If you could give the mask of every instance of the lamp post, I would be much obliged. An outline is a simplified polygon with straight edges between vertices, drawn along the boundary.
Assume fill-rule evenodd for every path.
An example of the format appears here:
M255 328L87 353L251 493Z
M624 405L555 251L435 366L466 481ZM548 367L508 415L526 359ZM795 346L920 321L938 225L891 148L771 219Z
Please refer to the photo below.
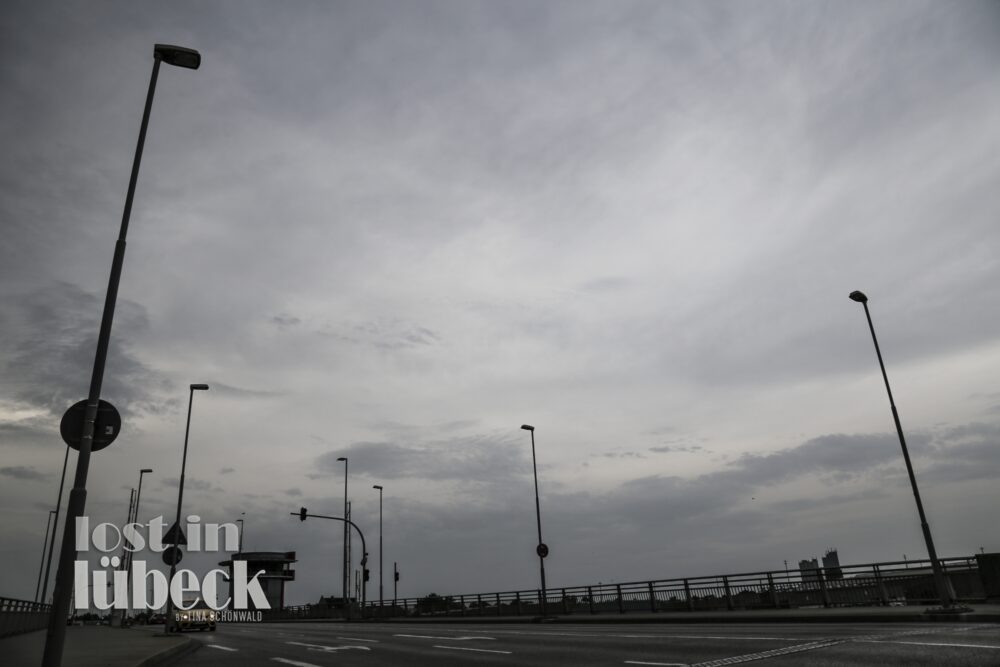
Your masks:
M348 597L349 593L348 589L349 585L348 558L348 526L345 522L343 533L343 570L342 574L343 586L343 602L348 619L350 616L350 609ZM344 461L344 519L348 518L348 457L338 457L337 462Z
M76 520L83 515L86 503L86 486L94 433L115 305L123 264L127 231L155 87L161 61L183 68L196 69L200 66L200 53L191 49L157 43L154 47L154 61L126 198L119 235L116 245L100 329L82 430L74 484L70 492L54 593L53 609L50 617L42 663L43 667L58 667L62 659L66 629L65 620L68 614L73 587L76 535Z
M50 573L55 544L60 511L70 448L67 444L64 456L64 460L57 499L56 507L54 511L55 517L49 541L48 557L47 557L41 595L40 602L44 603L46 598L48 584L50 579Z
M41 582L43 570L45 569L46 555L53 515L56 514L56 510L48 510L46 532L43 541L43 547L41 555L38 578L36 585L36 590L34 598L35 603L39 601L38 598Z
M539 557L540 569L541 591L540 611L543 617L546 613L545 609L547 595L545 577L544 560L548 553L548 549L542 540L539 499L534 437L534 426L525 424L521 426L521 429L531 432L532 455L535 491L538 544L536 551Z
M189 402L182 459L182 465L179 483L177 507L174 526L176 530L173 535L172 545L176 554L180 536L182 532L180 523L181 517L187 453L194 391L207 391L210 387L206 384L190 384ZM172 610L173 606L170 589L176 570L176 556L171 563L170 572L168 579L168 588L166 616L163 633L168 634L173 626Z
M138 523L139 505L141 497L141 490L144 475L154 471L148 468L140 469L140 474L138 486L135 498L134 508L130 523ZM127 595L130 605L132 595L131 580L132 564L134 556L134 552L130 550L126 552L127 572ZM127 608L122 620L127 616Z
M379 506L380 510L379 515L379 565L380 569L379 576L379 616L382 617L383 613L383 537L382 528L383 506L383 487L380 485L373 485L373 489L377 489L379 492L380 502Z
M871 332L875 349L891 407L891 411L901 447L917 509L927 550L931 563L937 593L943 608L950 610L962 610L954 607L955 597L954 593L940 566L927 520L925 514L897 410L893 399L884 364L868 307L868 297L860 291L855 291L848 295L850 299L863 305L868 324Z
M240 524L239 538L238 547L238 552L241 553L243 552L243 544L244 522L245 512L241 512L241 518L235 521Z

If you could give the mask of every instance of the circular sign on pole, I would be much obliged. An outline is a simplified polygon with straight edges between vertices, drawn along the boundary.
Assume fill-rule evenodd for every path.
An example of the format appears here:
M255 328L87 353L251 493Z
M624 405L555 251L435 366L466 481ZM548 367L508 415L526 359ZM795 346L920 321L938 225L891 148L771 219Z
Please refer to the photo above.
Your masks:
M549 554L549 550L548 546L544 543L540 543L536 548L537 555L541 558L545 558Z
M95 424L91 451L96 452L108 446L115 440L121 429L121 416L115 407L107 401L100 400ZM79 452L87 403L86 399L68 408L61 419L60 428L60 434L68 446Z
M184 554L179 547L173 546L168 546L163 552L162 558L164 563L172 566L180 563Z

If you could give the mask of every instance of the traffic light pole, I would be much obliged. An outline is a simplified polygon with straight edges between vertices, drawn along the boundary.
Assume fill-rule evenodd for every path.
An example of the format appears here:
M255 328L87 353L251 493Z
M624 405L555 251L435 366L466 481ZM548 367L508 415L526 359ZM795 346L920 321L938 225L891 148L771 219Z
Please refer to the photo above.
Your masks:
M362 583L362 596L361 605L362 617L364 617L364 613L366 597L366 584L368 577L367 561L368 555L365 538L360 528L350 520L345 518L314 514L309 514L306 508L301 508L299 512L291 512L291 516L298 516L302 522L309 518L318 518L343 522L356 530L362 542L363 557L361 562L363 570ZM349 603L345 599L345 608Z

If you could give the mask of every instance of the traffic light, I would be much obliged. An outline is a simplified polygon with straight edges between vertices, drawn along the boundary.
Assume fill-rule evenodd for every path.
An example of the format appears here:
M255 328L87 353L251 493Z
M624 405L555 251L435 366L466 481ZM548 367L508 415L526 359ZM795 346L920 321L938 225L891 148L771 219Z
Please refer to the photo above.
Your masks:
M397 581L397 583L400 579L400 576L398 571L397 571L394 573L395 577L395 581Z
M307 508L301 506L299 514L300 521L305 521L307 517Z
M370 570L366 568L363 571L363 580L364 582L368 582L370 578Z

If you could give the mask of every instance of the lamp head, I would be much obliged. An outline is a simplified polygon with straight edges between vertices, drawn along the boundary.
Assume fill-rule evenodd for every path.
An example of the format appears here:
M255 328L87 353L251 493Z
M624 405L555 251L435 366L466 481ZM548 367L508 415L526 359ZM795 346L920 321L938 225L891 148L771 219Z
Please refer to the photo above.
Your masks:
M373 489L383 490L383 486L379 485L373 485Z
M153 472L153 469L147 468L145 468L140 470L140 474L151 473Z
M188 48L165 44L156 44L154 47L154 56L169 64L179 67L196 70L200 65L201 57L198 51Z
M337 461L342 461L346 462L348 459L345 457L338 457Z
M190 387L191 391L198 390L208 390L209 386L206 384L200 383L202 384L191 384Z
M854 291L850 293L849 298L854 301L861 303L865 303L868 301L868 297L864 293L860 291Z
M531 425L525 424L520 427L521 429L533 432L535 429L535 427Z

